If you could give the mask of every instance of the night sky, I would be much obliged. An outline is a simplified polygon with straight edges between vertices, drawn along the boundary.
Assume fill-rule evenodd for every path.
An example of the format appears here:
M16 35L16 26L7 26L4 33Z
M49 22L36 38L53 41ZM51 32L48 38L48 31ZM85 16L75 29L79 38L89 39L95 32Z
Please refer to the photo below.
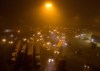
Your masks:
M87 26L90 27L96 27L100 28L100 0L51 0L62 13L63 15L63 21L62 25L67 25L65 26L69 25L71 26L75 25L87 27ZM35 18L37 15L35 11L36 8L40 6L41 6L42 3L46 1L47 0L0 0L0 27L1 29L8 28L18 28L30 26L38 25L40 25L36 22L40 20L36 20L36 18ZM34 18L32 15L33 12Z

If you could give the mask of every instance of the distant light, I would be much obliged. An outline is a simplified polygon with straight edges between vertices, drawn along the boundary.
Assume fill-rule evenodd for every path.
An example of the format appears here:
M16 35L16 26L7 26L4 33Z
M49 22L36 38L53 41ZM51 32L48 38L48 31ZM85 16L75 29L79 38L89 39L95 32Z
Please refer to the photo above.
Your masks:
M33 40L32 36L31 38L30 36L30 40Z
M22 31L18 30L17 32L20 33Z
M49 62L54 62L54 59L49 59L48 62L51 63Z
M47 38L50 38L48 35Z
M59 34L59 32L56 33Z
M63 40L60 39L59 41L61 42Z
M65 39L65 36L62 36L62 39Z
M54 51L55 54L59 54L61 52L57 51Z
M80 35L76 35L75 38L78 38L79 36Z
M49 34L51 31L52 30L49 30Z
M65 43L65 47L66 46L69 44Z
M94 42L96 40L92 39L91 38L91 42Z
M35 40L38 42L39 40L40 39Z
M44 39L42 38L39 39L40 41Z
M57 46L55 45L57 44L53 44L53 47Z
M85 68L89 69L90 67L91 66L84 65L84 69Z
M7 40L5 39L1 39L3 40L1 41L5 43Z
M14 35L12 34L9 36L14 37Z
M57 39L59 39L59 36L57 36Z
M24 38L23 37L23 41L26 41L28 39Z
M12 61L16 61L16 58L11 58Z
M87 66L88 65L84 65L85 69Z
M37 34L40 35L42 33L38 32Z
M47 45L50 45L51 43L52 42L47 42Z
M33 33L33 38L35 36Z
M45 46L45 44L42 45Z
M41 38L44 36L40 35L40 39Z
M54 34L54 32L51 32L51 34Z
M9 42L12 44L13 44L13 41Z
M56 32L56 29L52 30L55 32Z
M5 30L3 31L7 33L8 33L12 31L12 30L7 29Z
M50 62L51 62L51 59L47 60Z
M54 61L52 58L52 63Z
M15 43L12 41L7 42L10 44L11 44Z
M99 56L98 52L96 55Z
M88 69L91 67L87 66Z
M82 37L86 35L84 34L79 35L82 36Z

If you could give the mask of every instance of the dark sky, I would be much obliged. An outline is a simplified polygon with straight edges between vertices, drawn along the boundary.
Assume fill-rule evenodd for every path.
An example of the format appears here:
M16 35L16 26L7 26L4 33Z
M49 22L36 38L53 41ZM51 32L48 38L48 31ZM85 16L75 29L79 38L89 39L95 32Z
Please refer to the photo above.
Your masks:
M64 22L63 25L69 25L65 23L70 23L70 25L75 25L90 26L98 26L100 27L100 1L98 0L50 0L53 1L55 4L59 9L59 11L60 9L62 13L64 18ZM36 14L35 13L37 12L33 12L34 13L34 17L32 17L32 12L32 11L36 9L36 7L39 7L42 3L46 1L47 0L0 0L0 28L18 28L24 26L32 25L36 25L36 21L35 18ZM67 22L66 20L67 18Z

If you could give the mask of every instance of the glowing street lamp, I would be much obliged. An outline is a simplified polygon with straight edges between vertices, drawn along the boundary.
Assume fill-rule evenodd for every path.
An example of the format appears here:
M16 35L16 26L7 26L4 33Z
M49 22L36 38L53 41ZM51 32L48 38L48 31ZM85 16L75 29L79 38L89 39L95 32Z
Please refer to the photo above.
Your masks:
M51 3L47 3L45 6L48 8L52 7L52 4Z
M56 4L51 1L47 2L49 1L47 1L43 3L43 7L42 5L41 7L40 11L41 9L40 13L41 17L39 17L43 20L40 20L44 22L42 23L49 25L49 26L52 25L60 25L57 23L60 23L62 21L60 15L60 14L56 6L54 5ZM54 30L54 32L57 32L57 30ZM50 31L49 30L49 32L50 32Z

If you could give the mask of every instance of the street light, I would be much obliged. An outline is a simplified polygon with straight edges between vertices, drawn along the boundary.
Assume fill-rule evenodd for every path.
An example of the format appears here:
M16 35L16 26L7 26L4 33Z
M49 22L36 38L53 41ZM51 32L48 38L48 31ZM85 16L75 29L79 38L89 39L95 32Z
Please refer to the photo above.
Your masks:
M47 3L46 6L48 8L52 7L52 4L51 3Z
M61 19L58 9L57 11L57 7L54 5L56 4L51 1L47 2L49 1L45 2L44 1L43 6L42 4L40 11L41 9L39 18L41 18L41 21L45 24L50 26L53 25L51 26L58 25L61 23ZM53 31L56 32L58 31Z

